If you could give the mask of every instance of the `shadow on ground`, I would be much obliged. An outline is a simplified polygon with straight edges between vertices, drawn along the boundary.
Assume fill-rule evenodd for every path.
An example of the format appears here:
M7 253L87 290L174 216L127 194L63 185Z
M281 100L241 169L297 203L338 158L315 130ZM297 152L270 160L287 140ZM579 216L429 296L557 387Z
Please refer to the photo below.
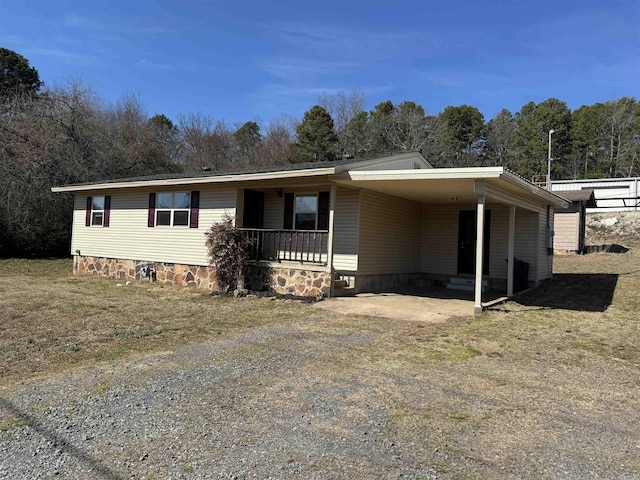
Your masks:
M604 244L602 245L588 245L584 247L583 254L598 253L604 252L609 253L627 253L630 249L618 244Z
M592 312L604 312L611 304L618 280L618 274L554 274L553 279L544 283L537 288L516 297L515 301L522 305L536 307Z
M94 478L101 478L109 480L119 480L123 478L83 450L70 443L62 436L52 429L40 422L33 416L22 411L8 399L0 398L0 411L4 410L14 417L20 420L26 425L32 428L35 432L43 437L51 443L53 449L58 449L77 459L81 464L90 469Z

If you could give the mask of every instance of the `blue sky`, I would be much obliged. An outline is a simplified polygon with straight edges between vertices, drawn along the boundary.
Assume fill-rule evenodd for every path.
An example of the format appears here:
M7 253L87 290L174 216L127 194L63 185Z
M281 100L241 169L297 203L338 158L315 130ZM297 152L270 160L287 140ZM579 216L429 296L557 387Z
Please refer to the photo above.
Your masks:
M176 121L179 114L199 112L232 125L250 120L266 123L286 112L298 117L316 103L320 94L359 88L366 96L368 109L389 98L396 104L409 99L421 104L428 113L435 113L450 105L470 104L480 109L488 120L503 107L515 112L528 102L555 97L567 102L570 108L637 94L640 65L640 3L626 0L592 1L407 1L246 1L69 1L31 0L27 2L0 0L0 45L25 55L49 87L69 79L80 79L108 102L114 102L125 93L139 95L149 114L163 113Z

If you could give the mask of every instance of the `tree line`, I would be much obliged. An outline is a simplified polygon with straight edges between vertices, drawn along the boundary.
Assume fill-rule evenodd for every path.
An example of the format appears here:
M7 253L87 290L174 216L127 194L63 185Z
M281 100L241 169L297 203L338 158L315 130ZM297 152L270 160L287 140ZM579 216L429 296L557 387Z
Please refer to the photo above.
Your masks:
M128 94L112 105L79 81L52 87L45 86L38 73L21 54L0 47L0 255L68 254L72 208L71 195L51 195L50 186L160 174L229 171L280 166L288 163L333 161L346 158L367 158L418 150L436 167L505 166L528 179L546 173L549 130L554 129L552 175L553 179L637 176L640 146L640 103L628 97L570 110L564 102L552 98L540 103L530 102L514 113L504 109L487 121L478 109L470 105L450 106L435 114L426 113L424 107L412 101L395 104L388 100L367 111L365 97L359 90L322 95L300 120L288 114L266 124L250 121L233 125L199 113L183 114L174 121L161 114L149 116L139 98Z

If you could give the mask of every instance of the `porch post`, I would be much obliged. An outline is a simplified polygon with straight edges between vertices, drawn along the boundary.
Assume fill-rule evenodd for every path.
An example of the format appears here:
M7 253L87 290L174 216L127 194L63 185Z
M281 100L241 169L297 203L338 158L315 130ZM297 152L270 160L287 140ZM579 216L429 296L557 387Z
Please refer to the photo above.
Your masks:
M484 244L483 246L484 232L485 204L485 195L478 195L478 196L476 232L476 255L475 278L475 289L474 312L476 315L482 313L482 284L483 262Z
M329 214L328 236L327 255L327 265L329 269L331 276L331 291L330 296L333 297L333 254L334 232L334 216L336 199L336 195L337 185L333 183L330 189Z
M510 206L509 209L508 252L508 256L507 261L508 261L507 284L507 296L510 297L514 294L514 261L515 239L515 216L516 206Z

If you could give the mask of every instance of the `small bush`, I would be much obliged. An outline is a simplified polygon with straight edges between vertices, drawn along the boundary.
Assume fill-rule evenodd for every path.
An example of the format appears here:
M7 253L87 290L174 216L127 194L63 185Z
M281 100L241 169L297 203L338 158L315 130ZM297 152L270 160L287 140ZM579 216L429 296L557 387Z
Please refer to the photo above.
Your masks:
M227 217L221 222L215 223L206 234L207 238L206 243L208 250L208 256L210 264L215 268L215 273L219 288L221 292L226 293L233 289L237 288L239 282L244 276L246 265L246 261L250 252L252 243L244 232L235 227L231 218Z

